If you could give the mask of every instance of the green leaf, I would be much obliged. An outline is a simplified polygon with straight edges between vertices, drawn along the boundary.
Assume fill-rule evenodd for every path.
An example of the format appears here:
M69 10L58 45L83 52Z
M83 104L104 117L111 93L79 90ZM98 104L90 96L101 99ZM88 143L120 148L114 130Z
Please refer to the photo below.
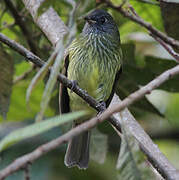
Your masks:
M27 90L26 97L26 102L28 105L30 97L31 93L32 95L32 91L35 87L36 85L37 87L38 82L44 78L48 71L50 66L54 63L56 55L56 51L55 53L54 51L48 60L46 64L45 62L45 64L37 73L32 80Z
M0 49L0 116L1 114L3 118L6 119L6 115L9 109L9 106L11 94L13 82L13 81L14 63L12 58L4 51L3 50L1 46Z
M76 112L65 114L63 115L50 118L41 122L30 125L24 128L21 128L15 131L14 131L5 137L0 141L0 152L12 145L18 142L36 135L38 135L51 129L58 126L75 119L85 115L86 113L83 111L78 111L80 112Z
M163 114L164 114L167 120L169 120L170 124L174 126L175 128L178 127L179 127L179 120L178 122L179 113L178 109L179 105L179 93L172 93L161 90L153 90L151 94L147 95L146 96L149 101Z
M120 151L117 163L118 174L117 176L119 180L155 180L156 178L150 166L146 161L146 159L144 155L141 151L139 145L137 141L130 133L130 131L125 123L123 122L122 125L122 139ZM122 121L125 121L124 118Z
M51 69L50 77L49 78L44 91L42 99L40 108L40 112L37 114L36 118L36 122L38 122L42 120L44 113L47 107L50 100L51 95L54 88L54 86L57 80L57 75L58 77L59 70L63 63L62 59L63 59L64 52L63 37L58 43L54 51L55 57L55 61Z

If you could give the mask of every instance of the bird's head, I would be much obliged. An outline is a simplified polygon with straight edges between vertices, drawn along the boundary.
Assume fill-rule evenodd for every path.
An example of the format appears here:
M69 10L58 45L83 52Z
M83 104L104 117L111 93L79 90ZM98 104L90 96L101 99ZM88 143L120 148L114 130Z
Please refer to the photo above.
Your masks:
M83 29L83 33L86 34L94 33L97 34L103 34L107 33L107 34L119 36L119 33L118 28L111 15L105 11L103 10L97 9L99 10L95 10L88 15L84 18L86 22L86 23Z

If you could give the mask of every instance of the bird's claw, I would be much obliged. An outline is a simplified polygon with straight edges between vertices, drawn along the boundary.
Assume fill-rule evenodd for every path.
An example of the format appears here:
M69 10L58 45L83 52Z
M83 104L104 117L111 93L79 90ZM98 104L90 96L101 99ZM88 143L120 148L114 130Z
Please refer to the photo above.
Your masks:
M72 93L75 87L76 87L78 83L77 84L77 80L72 80L72 82L71 93Z
M100 101L102 102L99 102L97 106L96 105L97 109L100 108L100 112L98 113L102 113L106 108L106 103L104 101Z

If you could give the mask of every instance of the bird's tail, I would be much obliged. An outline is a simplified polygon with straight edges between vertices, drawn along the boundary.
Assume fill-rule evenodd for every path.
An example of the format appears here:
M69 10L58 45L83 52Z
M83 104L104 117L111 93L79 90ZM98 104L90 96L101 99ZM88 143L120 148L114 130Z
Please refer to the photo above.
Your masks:
M81 169L85 169L88 168L89 156L89 150L90 136L90 132L88 131L86 131L75 137L70 141L69 141L67 149L65 156L65 160L64 161L66 166L70 168L76 166Z

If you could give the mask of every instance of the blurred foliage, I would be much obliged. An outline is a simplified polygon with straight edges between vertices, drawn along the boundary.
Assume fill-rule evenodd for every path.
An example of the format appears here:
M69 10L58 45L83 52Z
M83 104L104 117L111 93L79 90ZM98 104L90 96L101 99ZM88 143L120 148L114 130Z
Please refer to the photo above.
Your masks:
M77 118L79 118L85 115L85 112L81 111L82 112L75 112L61 115L50 118L44 121L38 123L34 123L31 125L27 126L23 128L20 128L15 131L12 132L0 141L0 152L1 152L5 149L14 144L25 139L38 135L50 130L51 129L73 120Z
M147 35L147 30L135 23L122 16L116 11L106 8L106 10L112 14L119 27L124 58L123 61L123 73L120 78L117 91L120 97L124 98L150 81L167 69L175 66L176 64L173 60L162 47ZM0 129L0 136L3 137L12 131L33 120L40 109L40 104L46 81L41 80L33 91L28 108L26 105L26 91L38 68L34 68L26 77L15 84L12 84L12 80L27 72L32 66L29 62L26 62L24 58L3 44L0 45L0 114L8 120L4 121L0 115L1 124ZM74 179L116 179L116 161L119 150L120 140L118 136L107 122L99 125L99 128L105 135L99 132L93 135L93 147L91 151L95 160L97 161L96 154L98 158L98 162L102 162L107 154L104 164L99 164L91 160L88 171L80 171L76 168L68 169L63 165L63 160L65 148L62 147L50 153L37 161L30 170L32 179ZM164 139L161 142L161 129L165 129L166 136L173 131L177 132L179 129L178 113L179 101L179 75L161 85L160 90L156 90L130 107L134 115L143 125L151 135L155 134L158 139L156 141L161 149L174 164L178 169L179 165L177 160L179 148L179 142L172 140L171 141ZM174 3L167 3L161 4L154 0L128 0L135 10L138 15L161 31L165 31L174 38L179 39L178 30L178 4L176 0L171 1ZM24 26L28 27L30 32L39 56L45 61L47 61L53 50L49 42L41 31L36 25L29 14L24 7L22 2L18 0L14 0L12 3L23 20ZM17 144L11 147L2 153L2 161L0 165L2 169L10 162L17 157L31 151L40 144L61 135L62 128L56 128L48 132ZM30 46L27 41L26 34L23 33L22 28L15 20L9 8L5 5L4 1L0 1L0 32L30 49ZM71 5L65 0L57 1L59 0L45 0L39 11L39 15L52 6L64 22L68 24ZM77 0L78 10L76 14L77 24L77 34L81 33L84 23L82 17L87 13L96 7L95 0ZM58 90L56 85L48 108L45 113L45 117L50 117L58 114ZM20 172L7 178L8 180L15 179L23 179L23 173ZM117 5L121 4L123 0L111 0ZM126 145L121 146L127 152ZM141 165L145 161L142 156ZM175 139L179 138L176 132ZM107 141L109 145L107 152ZM127 142L123 139L123 144ZM166 124L167 119L170 123ZM163 119L157 115L163 116ZM164 128L163 124L168 127ZM126 4L125 8L128 8ZM108 139L107 135L110 135Z
M163 19L165 30L169 36L170 36L178 40L179 40L179 31L175 30L178 29L179 29L179 23L178 19L179 11L179 1L168 1L170 2L161 1L160 3L161 11ZM177 52L179 52L179 48L175 50L177 50Z
M5 120L6 116L7 111L8 113L10 99L12 87L13 74L14 68L14 64L12 58L2 49L0 49L0 80L1 84L0 91L0 115L2 115Z
M171 161L174 166L178 169L179 169L179 158L178 154L179 150L179 145L178 140L158 140L156 141L155 141L158 145L162 152L168 157L169 161Z
M160 8L157 4L153 5L152 5L149 3L144 3L144 1L137 0L133 1L135 0L130 0L130 3L133 7L138 15L139 15L146 21L150 23L155 27L160 30L163 30L163 25L162 21Z
M168 119L172 126L177 127L175 126L179 127L179 119L178 121L179 113L178 109L179 105L179 93L172 93L161 90L154 90L151 94L147 95L147 97L154 105L154 106L158 108L162 114L164 114L167 119Z
M122 138L121 147L117 163L118 175L118 179L121 180L151 180L151 179L155 180L156 178L151 168L147 162L146 158L142 152L141 151L138 143L136 139L130 134L130 130L129 129L123 121L125 121L126 120L122 120Z
M108 148L107 145L108 136L102 133L96 128L95 127L92 131L91 135L90 152L90 158L95 161L101 164L103 164L105 161ZM102 148L99 148L100 147Z

